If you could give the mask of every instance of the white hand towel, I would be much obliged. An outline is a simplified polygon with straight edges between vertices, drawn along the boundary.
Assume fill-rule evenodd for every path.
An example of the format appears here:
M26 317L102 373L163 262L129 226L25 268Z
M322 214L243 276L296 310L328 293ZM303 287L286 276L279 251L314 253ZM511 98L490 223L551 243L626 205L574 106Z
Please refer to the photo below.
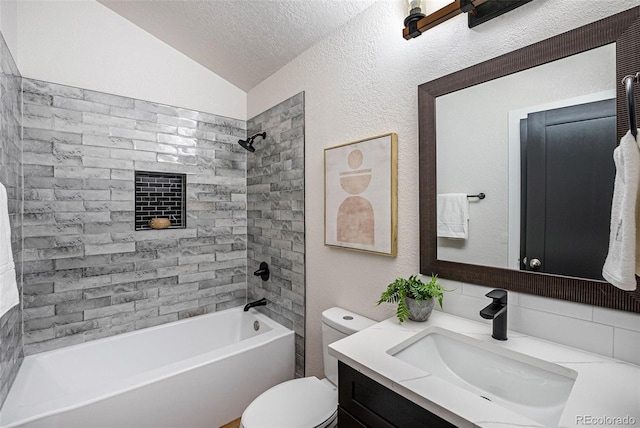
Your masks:
M450 194L439 194L437 197L437 236L440 237L460 239L468 239L468 230L469 212L467 195L462 193L452 193Z
M0 182L0 317L19 302L18 290L16 280L16 276L11 245L11 231L9 222L7 192L4 186Z
M630 131L621 140L620 144L614 151L614 159L616 167L616 173L611 215L609 250L602 272L604 278L613 285L623 290L632 291L636 289L636 281L635 274L640 271L637 231L637 210L640 175L640 149Z

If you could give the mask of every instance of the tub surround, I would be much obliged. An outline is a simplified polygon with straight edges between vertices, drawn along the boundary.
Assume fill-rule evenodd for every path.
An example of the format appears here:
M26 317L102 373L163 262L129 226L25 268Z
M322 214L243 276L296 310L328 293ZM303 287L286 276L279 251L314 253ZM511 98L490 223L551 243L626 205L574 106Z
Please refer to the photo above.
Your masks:
M24 352L28 355L246 304L246 153L236 142L247 135L244 121L176 107L24 78L23 82L24 100L23 126L24 138L25 227L24 244ZM187 174L186 192L187 220L185 229L135 230L134 195L134 170Z
M22 167L21 115L22 95L20 74L5 42L4 38L0 33L0 103L0 182L6 187L8 198L8 204L11 233L11 244L17 277L18 293L22 293L22 251L23 247L22 234L23 211L22 207L23 197ZM1 406L15 377L23 357L22 344L22 305L16 305L0 318L0 404Z
M2 358L0 376L0 404L5 398L23 357L242 305L250 298L268 297L271 303L265 314L296 331L296 374L304 376L304 116L302 92L252 119L251 126L269 132L270 138L252 159L251 176L247 181L247 153L236 142L247 134L245 121L135 99L20 77L3 44L3 93L15 93L15 97L3 97L3 134L0 178L9 190L14 241L14 257L19 272L25 271L22 305L2 318ZM134 175L137 170L169 174L186 173L186 229L135 231ZM249 263L267 260L272 267L272 277L266 285L259 280L247 291L247 188L251 188L251 251Z
M305 297L304 162L305 143L304 138L304 93L299 93L249 120L247 124L247 135L253 135L260 132L266 132L266 139L257 139L254 146L256 150L252 153L247 152L247 232L248 236L247 269L251 273L259 268L261 262L268 262L271 274L269 280L263 282L260 277L248 275L248 301L266 297L270 304L258 310L296 332L296 377L304 377Z
M640 400L640 366L586 352L551 342L510 331L508 341L497 341L491 338L491 325L436 311L426 323L406 322L401 324L394 317L329 346L329 352L341 361L382 385L459 427L476 427L513 426L542 427L542 425L441 380L388 354L388 350L430 327L435 326L450 330L493 345L557 364L577 372L577 377L559 422L558 427L585 426L579 417L630 417L635 419L635 426L640 426L640 410L637 405Z

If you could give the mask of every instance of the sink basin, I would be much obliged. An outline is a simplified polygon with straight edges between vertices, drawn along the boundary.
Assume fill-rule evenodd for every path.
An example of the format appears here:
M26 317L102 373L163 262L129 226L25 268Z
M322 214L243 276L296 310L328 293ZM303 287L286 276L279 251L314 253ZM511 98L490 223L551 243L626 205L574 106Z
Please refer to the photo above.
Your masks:
M391 355L409 364L499 405L547 426L557 426L559 420L578 373L570 369L463 335L437 327L430 327L421 333L387 351Z

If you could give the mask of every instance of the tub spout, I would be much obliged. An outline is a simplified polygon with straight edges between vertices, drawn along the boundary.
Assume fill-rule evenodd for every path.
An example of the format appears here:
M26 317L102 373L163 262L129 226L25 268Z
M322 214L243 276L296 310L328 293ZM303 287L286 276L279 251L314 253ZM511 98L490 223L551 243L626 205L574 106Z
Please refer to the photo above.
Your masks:
M267 305L267 301L266 298L263 298L256 301L248 303L244 306L244 311L247 312L250 308L260 306L265 306Z

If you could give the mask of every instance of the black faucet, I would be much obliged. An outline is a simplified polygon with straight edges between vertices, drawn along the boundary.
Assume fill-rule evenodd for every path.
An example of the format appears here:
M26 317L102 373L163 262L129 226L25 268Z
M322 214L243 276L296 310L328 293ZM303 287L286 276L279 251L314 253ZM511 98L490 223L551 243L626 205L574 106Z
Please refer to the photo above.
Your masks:
M493 325L492 338L499 340L507 340L507 291L502 289L495 289L486 294L485 296L493 299L492 303L480 311L480 317L493 320Z
M270 273L268 264L265 262L261 262L258 270L254 271L254 275L256 276L260 276L263 281L267 281L269 279Z
M260 306L266 306L267 304L267 299L265 298L263 298L256 301L248 303L244 306L244 311L247 312L250 308Z

